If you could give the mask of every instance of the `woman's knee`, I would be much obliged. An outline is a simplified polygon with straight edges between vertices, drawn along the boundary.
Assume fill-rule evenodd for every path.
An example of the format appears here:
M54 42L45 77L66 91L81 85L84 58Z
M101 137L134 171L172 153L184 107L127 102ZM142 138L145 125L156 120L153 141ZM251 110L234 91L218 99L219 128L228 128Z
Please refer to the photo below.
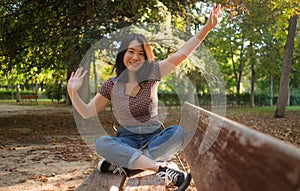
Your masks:
M167 127L174 133L172 133L172 137L177 140L179 141L177 142L183 143L185 136L185 134L183 128L179 126L169 126L171 127Z
M108 148L110 147L108 146L112 140L113 139L109 136L102 136L100 137L96 140L96 147L95 149L98 155L99 153L100 157L102 152L103 154L103 150L104 151Z

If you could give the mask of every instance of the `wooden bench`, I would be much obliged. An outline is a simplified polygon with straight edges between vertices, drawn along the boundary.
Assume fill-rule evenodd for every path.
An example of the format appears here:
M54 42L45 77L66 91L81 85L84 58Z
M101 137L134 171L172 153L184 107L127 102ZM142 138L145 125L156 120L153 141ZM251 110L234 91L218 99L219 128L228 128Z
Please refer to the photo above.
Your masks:
M37 102L38 96L36 95L23 95L22 97L21 95L22 104L24 104L24 100L29 100L31 102L35 101L37 105L39 103Z
M191 173L198 191L300 191L300 149L295 146L289 144L254 130L218 115L212 113L206 110L184 102L182 112L180 125L184 128L188 137L191 137L191 141L187 145L184 150L184 154L187 161L190 166Z
M128 176L109 173L102 173L95 169L88 177L76 190L77 191L134 191L166 191L165 182L161 178L157 177L155 173L151 171L135 171L129 172Z

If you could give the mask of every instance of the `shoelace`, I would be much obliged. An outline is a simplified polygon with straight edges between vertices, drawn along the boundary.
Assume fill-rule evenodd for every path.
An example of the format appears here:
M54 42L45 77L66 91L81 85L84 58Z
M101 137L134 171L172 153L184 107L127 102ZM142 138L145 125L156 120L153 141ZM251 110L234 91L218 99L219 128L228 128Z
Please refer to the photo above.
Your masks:
M108 171L111 171L115 174L119 173L121 176L122 174L126 175L126 171L121 167L113 164L111 164L108 169Z
M166 184L169 184L173 181L175 184L177 181L177 179L179 175L179 173L170 169L166 169L165 173L164 171L162 171L157 173L157 177L158 176L161 178L166 178L168 179L168 183Z

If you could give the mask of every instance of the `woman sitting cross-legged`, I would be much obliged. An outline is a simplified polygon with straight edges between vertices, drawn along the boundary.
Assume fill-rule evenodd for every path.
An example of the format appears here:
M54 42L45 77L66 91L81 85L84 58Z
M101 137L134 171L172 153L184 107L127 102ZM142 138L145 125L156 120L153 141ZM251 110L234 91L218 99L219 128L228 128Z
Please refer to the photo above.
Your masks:
M124 172L124 169L139 169L156 171L159 177L166 178L177 186L179 190L184 190L188 187L191 180L191 174L178 170L172 169L166 166L162 166L159 162L168 160L179 151L183 149L182 147L185 137L183 129L179 126L171 126L161 130L158 118L158 96L157 94L158 82L169 73L186 58L193 50L197 48L207 35L216 25L220 16L221 5L214 5L206 25L189 40L176 52L164 60L158 62L154 61L154 55L150 45L146 39L142 34L130 34L122 41L117 55L115 64L116 76L106 81L92 100L86 105L82 100L77 91L82 85L83 80L87 73L80 68L73 72L68 82L68 92L73 104L75 108L83 118L89 118L95 116L100 112L111 102L115 117L121 126L117 132L117 136L102 136L97 139L96 144L96 151L103 159L98 163L97 170L104 172Z

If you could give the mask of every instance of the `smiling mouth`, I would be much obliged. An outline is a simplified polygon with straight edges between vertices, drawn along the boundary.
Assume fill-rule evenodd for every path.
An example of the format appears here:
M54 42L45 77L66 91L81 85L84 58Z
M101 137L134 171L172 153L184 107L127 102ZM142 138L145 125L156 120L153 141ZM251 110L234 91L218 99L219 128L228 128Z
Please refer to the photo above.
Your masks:
M141 63L139 62L133 62L135 63L129 62L130 66L137 66Z

